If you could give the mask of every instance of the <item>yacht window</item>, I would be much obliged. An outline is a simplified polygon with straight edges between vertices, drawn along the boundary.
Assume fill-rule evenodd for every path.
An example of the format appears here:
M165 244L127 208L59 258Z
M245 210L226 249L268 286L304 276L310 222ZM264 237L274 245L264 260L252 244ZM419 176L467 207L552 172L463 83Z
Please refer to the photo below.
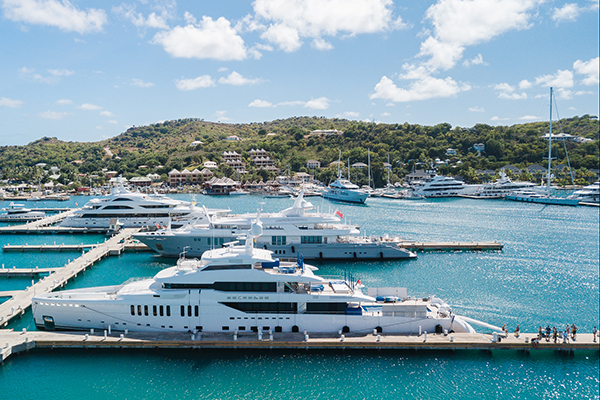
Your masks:
M272 236L272 245L286 245L286 236Z
M138 305L137 308L138 315L141 316L142 314L142 312L141 305Z
M170 305L167 305L166 308L166 315L169 316L171 315Z
M135 315L135 307L136 306L132 305L130 307L131 314L132 316Z
M188 305L188 317L191 317L192 315L192 306L190 305Z
M149 315L148 308L148 307L146 304L144 307L144 315L147 316Z
M160 316L164 316L164 309L163 305L160 305L159 310Z
M153 307L153 316L157 316L157 307L155 304Z
M310 302L306 304L306 313L315 314L345 314L346 303L310 303Z
M227 326L222 326L222 330L224 331L228 331L229 329L229 327Z
M252 269L252 265L246 264L243 265L210 265L204 268L202 271L227 270L236 269Z
M199 307L200 306L196 305L194 307L194 313L195 317L198 317L199 315Z
M301 236L301 244L307 244L316 243L321 244L322 242L322 236Z
M180 307L180 316L183 317L185 316L185 307L186 306L182 305Z
M126 198L118 198L113 200L114 202L119 201L133 201L132 199Z
M104 207L103 210L116 209L132 209L134 208L130 206L118 205L109 205Z
M288 313L297 314L297 303L287 302L222 302L221 304L235 309L243 312L252 313Z

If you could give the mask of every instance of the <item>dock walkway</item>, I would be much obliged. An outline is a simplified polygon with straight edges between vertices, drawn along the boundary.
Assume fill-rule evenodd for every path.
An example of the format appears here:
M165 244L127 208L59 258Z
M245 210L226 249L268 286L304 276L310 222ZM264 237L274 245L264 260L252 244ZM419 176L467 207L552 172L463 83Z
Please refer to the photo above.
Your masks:
M255 334L247 333L238 336L236 341L233 333L148 333L98 332L94 334L83 332L16 331L10 330L0 330L0 363L12 354L37 348L66 349L99 349L103 348L138 349L226 349L293 350L366 350L370 351L391 350L416 350L439 351L474 350L484 351L511 350L531 351L548 350L572 352L576 350L596 351L600 350L598 342L594 342L591 334L577 334L577 340L566 343L541 340L538 344L530 341L538 335L525 333L516 338L511 336L495 342L492 334L463 334L395 335L314 335L299 333L263 333L262 338Z
M26 309L31 306L32 297L37 293L51 292L57 288L62 287L69 281L85 270L94 263L109 255L117 255L122 253L125 248L125 240L139 230L131 228L123 230L102 244L95 247L80 257L70 262L62 268L59 268L48 276L43 278L33 285L13 296L8 300L0 304L0 328L6 326L11 319L23 315Z
M401 247L415 251L449 251L472 250L480 251L487 250L502 250L504 245L495 241L493 242L427 242L405 241L398 244Z

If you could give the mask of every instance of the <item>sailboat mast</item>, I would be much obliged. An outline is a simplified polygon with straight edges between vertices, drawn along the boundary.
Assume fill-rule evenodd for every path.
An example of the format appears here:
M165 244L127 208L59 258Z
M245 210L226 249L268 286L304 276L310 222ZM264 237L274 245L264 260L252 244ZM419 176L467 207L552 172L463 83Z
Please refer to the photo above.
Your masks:
M368 149L368 182L368 186L371 187L371 173L370 156L370 149Z
M553 89L554 88L550 87L550 110L549 131L549 136L548 140L549 144L548 149L548 160L547 181L547 186L548 194L550 191L550 187L551 165L551 153L552 131L552 105Z

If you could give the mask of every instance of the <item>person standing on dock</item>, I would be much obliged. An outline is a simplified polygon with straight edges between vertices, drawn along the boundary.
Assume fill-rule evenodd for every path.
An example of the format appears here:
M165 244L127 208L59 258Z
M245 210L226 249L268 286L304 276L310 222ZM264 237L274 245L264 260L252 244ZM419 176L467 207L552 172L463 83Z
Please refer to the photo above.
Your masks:
M502 328L501 328L504 333L504 337L507 338L508 336L508 331L506 327L506 324L503 324Z
M558 332L556 327L553 327L552 333L552 337L555 344L556 342L557 344Z
M514 332L515 337L518 338L520 333L520 328L518 323Z
M575 324L572 324L571 330L572 338L573 341L576 341L577 328Z
M597 332L598 332L596 327L595 325L592 331L593 335L593 341L595 344L596 340Z

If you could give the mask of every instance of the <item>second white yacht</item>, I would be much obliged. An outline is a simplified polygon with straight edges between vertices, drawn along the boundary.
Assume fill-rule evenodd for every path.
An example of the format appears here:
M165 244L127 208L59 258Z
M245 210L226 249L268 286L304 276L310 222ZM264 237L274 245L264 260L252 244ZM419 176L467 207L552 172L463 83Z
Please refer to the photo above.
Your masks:
M295 200L293 206L280 212L259 215L264 227L264 234L256 240L257 247L270 250L280 257L295 257L298 252L308 259L332 260L355 259L394 259L415 258L416 254L401 247L401 239L397 238L379 237L375 239L361 236L357 226L342 223L343 214L338 210L334 214L309 212L314 206L303 198L302 192ZM204 212L200 221L190 219L189 223L177 229L161 229L156 231L136 233L134 237L144 243L153 250L164 256L176 257L185 252L187 257L199 257L206 251L220 247L227 243L236 241L249 229L253 220L257 218L257 213L237 215L224 215L208 218Z
M434 173L428 178L427 178L421 183L415 186L412 191L412 195L417 196L422 196L426 198L441 197L455 197L460 195L473 193L476 189L476 185L468 185L461 181L453 178L440 175Z

